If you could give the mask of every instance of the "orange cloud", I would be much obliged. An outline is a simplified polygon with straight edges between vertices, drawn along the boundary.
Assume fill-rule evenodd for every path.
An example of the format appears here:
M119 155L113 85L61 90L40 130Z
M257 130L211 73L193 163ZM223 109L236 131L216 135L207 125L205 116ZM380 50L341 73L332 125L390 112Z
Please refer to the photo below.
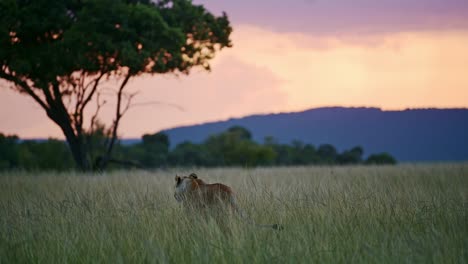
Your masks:
M468 32L414 32L364 36L316 37L300 34L276 33L249 26L238 27L238 33L235 37L236 48L230 51L231 55L249 64L266 67L284 81L281 88L289 94L288 108L292 110L327 105L357 105L378 106L388 109L398 109L410 107L468 107L468 64Z
M129 89L141 91L135 102L162 102L147 106L135 107L123 118L120 133L124 137L138 137L145 133L152 133L161 129L258 113L301 110L312 107L339 105L346 106L375 106L387 109L397 109L423 107L468 107L468 31L406 32L368 35L314 36L303 33L281 33L241 24L235 28L233 38L234 48L222 51L213 62L213 72L207 73L197 69L189 76L176 77L172 76L143 77L132 80ZM62 137L61 132L29 98L2 88L0 92L0 132L18 134L23 137ZM111 99L108 106L103 109L102 119L110 122L114 115ZM178 110L170 104L181 106L185 111Z

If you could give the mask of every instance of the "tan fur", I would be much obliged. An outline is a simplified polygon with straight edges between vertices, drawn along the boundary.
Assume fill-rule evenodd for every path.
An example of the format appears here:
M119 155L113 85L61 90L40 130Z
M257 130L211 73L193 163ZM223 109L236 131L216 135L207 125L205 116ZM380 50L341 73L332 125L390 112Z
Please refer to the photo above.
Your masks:
M205 208L209 208L222 205L226 206L230 206L231 200L235 196L230 187L219 183L211 184L206 184L202 179L198 179L196 175L192 173L191 175L187 176L180 177L176 177L177 184L176 185L176 191L175 196L178 201L182 202L185 207L192 207L196 209ZM177 191L178 185L185 183L184 189Z
M216 212L216 216L219 217L221 212L236 212L246 221L258 227L264 227L282 230L281 226L276 224L272 225L261 225L257 224L245 215L245 214L237 205L235 195L231 188L221 183L207 184L194 173L182 177L176 176L175 180L176 180L175 192L174 196L178 202L182 203L186 209L198 211L204 214L206 209L214 209Z

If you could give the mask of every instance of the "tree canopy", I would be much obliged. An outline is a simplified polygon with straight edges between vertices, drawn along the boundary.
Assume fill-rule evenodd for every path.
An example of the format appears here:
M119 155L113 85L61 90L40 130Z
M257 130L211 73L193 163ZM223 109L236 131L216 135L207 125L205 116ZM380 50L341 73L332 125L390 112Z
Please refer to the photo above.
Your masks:
M103 88L102 83L109 78L117 79L121 83L113 91L115 98L115 117L109 130L110 138L100 160L104 162L101 166L105 166L105 162L109 158L116 141L119 122L128 109L135 94L126 93L125 88L130 78L144 74L163 74L167 73L188 74L193 67L200 66L209 71L210 67L209 62L220 49L231 46L230 35L232 29L226 14L215 16L207 11L203 6L194 4L189 0L162 0L158 1L138 0L59 0L55 1L39 0L32 1L22 0L1 0L0 6L0 78L9 82L16 91L31 97L43 108L49 118L60 127L67 141L76 164L82 169L90 169L92 163L86 135L96 130L99 109L107 102L100 97ZM94 114L86 118L85 111L91 102L95 102L97 110Z

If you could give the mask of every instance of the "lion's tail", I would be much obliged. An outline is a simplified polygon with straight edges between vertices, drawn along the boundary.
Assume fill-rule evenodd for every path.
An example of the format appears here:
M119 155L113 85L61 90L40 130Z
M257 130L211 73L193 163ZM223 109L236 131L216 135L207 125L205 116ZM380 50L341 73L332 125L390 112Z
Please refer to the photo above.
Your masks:
M257 227L264 228L272 228L275 230L283 230L283 226L279 224L260 224L256 223L253 219L246 214L245 211L240 208L237 204L236 198L233 195L230 200L230 203L232 207L241 218L243 220L248 223Z

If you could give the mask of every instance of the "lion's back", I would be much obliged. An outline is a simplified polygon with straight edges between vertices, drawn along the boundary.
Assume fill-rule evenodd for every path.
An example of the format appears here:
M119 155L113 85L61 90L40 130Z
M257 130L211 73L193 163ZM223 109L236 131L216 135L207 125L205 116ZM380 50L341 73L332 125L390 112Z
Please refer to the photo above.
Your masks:
M200 190L203 197L202 197L205 203L217 203L221 201L222 202L230 203L231 200L234 195L234 194L231 188L223 184L217 183L213 183L215 184L208 184L201 186Z

